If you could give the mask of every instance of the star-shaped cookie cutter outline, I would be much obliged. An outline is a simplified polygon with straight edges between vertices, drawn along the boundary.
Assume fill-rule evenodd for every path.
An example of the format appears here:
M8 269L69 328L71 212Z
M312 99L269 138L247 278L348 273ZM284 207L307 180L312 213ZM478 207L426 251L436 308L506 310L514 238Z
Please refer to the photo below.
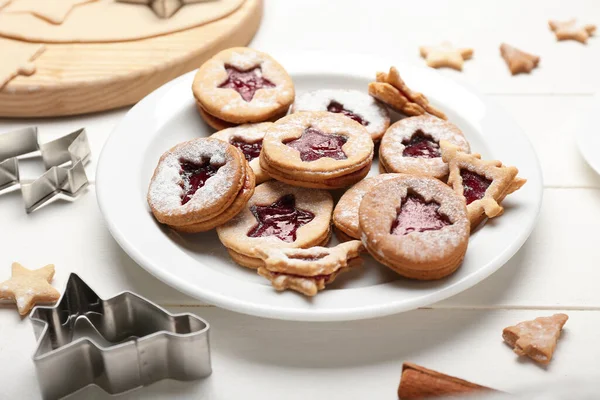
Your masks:
M0 134L0 191L16 186L20 186L26 212L31 213L54 198L57 194L62 194L72 198L77 198L89 183L84 166L90 160L91 152L85 129L81 128L57 139L46 143L39 143L37 127L27 127ZM21 181L19 170L19 158L36 152L40 154L44 164L46 172L30 183Z
M79 276L71 273L63 294L55 307L35 307L30 315L38 342L33 358L42 395L46 399L58 399L90 385L97 385L111 395L118 394L151 384L164 379L188 381L207 377L212 373L209 342L209 325L206 321L191 313L173 314L141 296L127 291L106 300L101 299Z

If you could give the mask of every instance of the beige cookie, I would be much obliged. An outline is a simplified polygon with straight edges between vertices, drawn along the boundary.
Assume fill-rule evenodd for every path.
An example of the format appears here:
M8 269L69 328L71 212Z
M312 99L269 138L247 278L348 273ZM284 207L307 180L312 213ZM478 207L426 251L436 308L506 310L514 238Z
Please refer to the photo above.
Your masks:
M234 124L253 123L267 121L286 112L294 100L294 88L292 80L283 67L267 54L248 48L239 47L225 50L220 52L204 63L197 72L191 89L201 109L213 117Z
M15 301L20 315L26 315L36 303L52 303L58 300L60 296L59 292L54 288L50 284L54 276L55 270L54 265L51 264L36 270L30 270L17 263L12 263L12 278L0 284L0 299L7 299Z

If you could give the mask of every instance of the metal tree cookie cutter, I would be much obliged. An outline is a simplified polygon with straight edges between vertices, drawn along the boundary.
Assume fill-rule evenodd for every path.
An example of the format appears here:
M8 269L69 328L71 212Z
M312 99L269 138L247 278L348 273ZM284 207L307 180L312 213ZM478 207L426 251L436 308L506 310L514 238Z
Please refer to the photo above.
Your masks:
M65 291L55 307L34 307L31 316L38 342L33 358L42 395L46 399L58 399L94 383L112 395L149 385L164 378L184 381L194 380L209 376L212 372L209 343L209 326L206 321L190 313L174 315L146 299L131 292L123 292L107 300L102 300L78 275L71 273Z
M31 212L48 202L57 194L63 194L72 198L76 198L88 184L88 179L83 165L90 159L91 152L84 127L67 135L43 144L39 144L37 127L28 127L0 134L0 191L16 185L20 186L27 213ZM31 183L21 182L19 171L19 157L35 152L39 152L44 164L46 172Z

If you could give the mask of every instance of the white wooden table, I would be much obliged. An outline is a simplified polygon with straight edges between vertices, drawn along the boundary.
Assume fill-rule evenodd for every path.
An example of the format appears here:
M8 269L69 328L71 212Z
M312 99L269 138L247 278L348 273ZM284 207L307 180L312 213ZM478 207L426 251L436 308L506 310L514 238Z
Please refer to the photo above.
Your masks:
M70 272L77 272L105 298L125 289L135 291L175 311L190 311L208 319L212 326L213 375L205 381L188 383L165 381L122 396L126 398L287 399L330 398L394 399L402 362L410 361L506 391L574 377L600 375L599 349L600 311L598 236L594 228L600 225L600 179L580 157L573 138L576 124L600 84L600 39L592 39L587 46L574 42L557 43L547 26L547 19L577 17L583 22L600 24L600 6L596 0L475 1L309 0L299 1L267 0L263 24L251 46L275 54L278 49L329 50L372 53L422 64L417 46L447 40L476 49L474 59L466 63L463 74L444 69L443 74L471 85L505 107L527 132L538 152L545 180L544 200L539 223L529 240L507 265L475 288L428 308L375 320L333 323L294 323L255 318L204 305L163 284L141 269L122 251L106 229L96 203L94 185L75 203L57 202L30 215L25 215L18 191L0 196L0 280L9 276L10 265L14 260L34 269L53 262L58 267L54 285L62 289ZM36 344L29 319L22 320L11 306L0 307L0 399L35 399L40 397L31 356ZM501 329L516 322L559 311L568 313L570 317L551 366L542 368L528 361L521 362L501 341ZM90 116L38 121L0 121L0 131L36 123L47 140L85 125L96 159L113 127L127 109ZM510 76L497 47L504 41L542 56L541 66L530 75ZM90 387L73 398L109 398L100 389ZM38 165L27 165L26 172L32 179L40 171ZM93 178L95 161L86 169Z

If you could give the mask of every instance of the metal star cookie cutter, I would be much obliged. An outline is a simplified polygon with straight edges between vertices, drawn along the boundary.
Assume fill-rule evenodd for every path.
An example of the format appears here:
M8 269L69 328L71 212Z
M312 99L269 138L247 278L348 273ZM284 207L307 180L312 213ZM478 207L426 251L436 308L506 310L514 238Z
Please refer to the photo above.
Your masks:
M71 273L64 293L55 307L35 307L30 315L38 342L33 358L42 395L46 399L57 399L77 391L89 385L97 385L110 394L117 394L148 385L163 379L173 379L183 381L195 380L209 376L212 372L209 343L209 324L193 314L171 314L151 301L131 292L123 292L107 300L101 299L78 275Z
M88 179L83 165L89 160L91 153L86 133L84 127L67 135L43 144L39 144L37 127L27 127L0 134L0 191L19 184L27 213L33 212L59 194L73 198L77 197L88 184ZM34 152L39 152L44 164L46 172L31 183L25 183L20 181L18 158ZM70 163L68 167L62 165Z

